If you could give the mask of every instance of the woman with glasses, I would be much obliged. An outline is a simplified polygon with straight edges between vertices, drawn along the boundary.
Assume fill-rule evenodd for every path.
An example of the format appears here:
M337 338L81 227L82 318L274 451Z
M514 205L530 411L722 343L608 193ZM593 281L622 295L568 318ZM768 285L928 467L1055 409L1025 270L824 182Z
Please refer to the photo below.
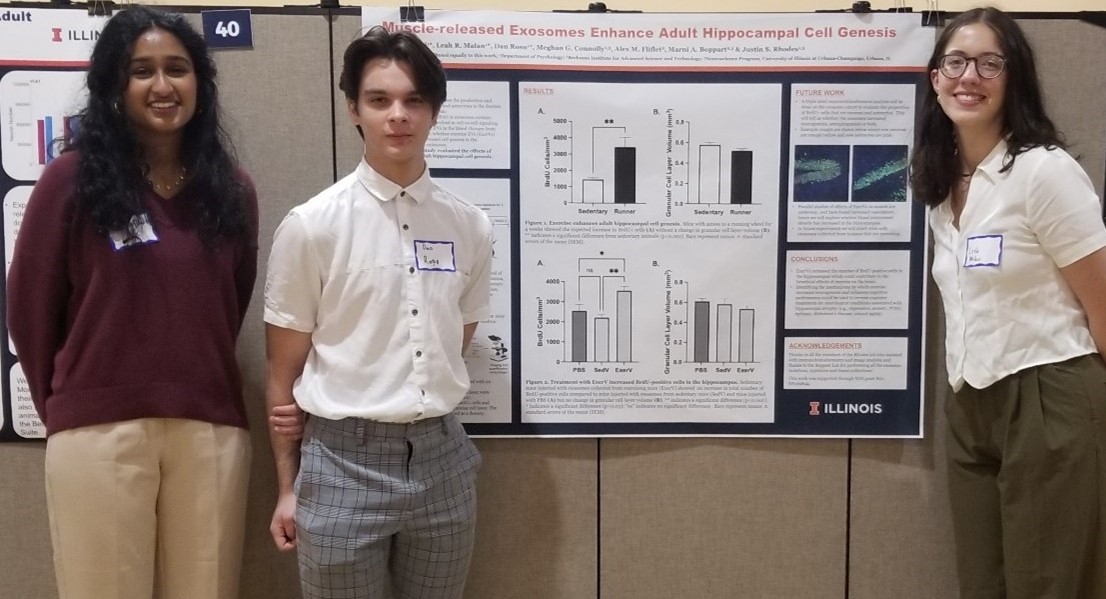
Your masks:
M1106 371L1100 353L1106 346L1106 236L1099 202L1088 176L1063 149L1062 138L1044 111L1032 49L1011 17L991 7L962 13L944 28L928 66L932 90L923 100L910 180L917 199L931 206L930 224L935 240L933 275L942 295L946 324L946 363L953 394L948 403L948 474L962 598L968 599L1086 599L1106 597Z
M151 599L156 584L161 599L237 599L251 446L234 345L254 286L257 248L257 206L252 184L234 160L220 122L215 66L199 33L180 16L134 6L119 12L105 25L92 53L87 79L88 97L74 141L44 171L26 206L8 278L8 325L37 410L47 429L45 485L60 599Z

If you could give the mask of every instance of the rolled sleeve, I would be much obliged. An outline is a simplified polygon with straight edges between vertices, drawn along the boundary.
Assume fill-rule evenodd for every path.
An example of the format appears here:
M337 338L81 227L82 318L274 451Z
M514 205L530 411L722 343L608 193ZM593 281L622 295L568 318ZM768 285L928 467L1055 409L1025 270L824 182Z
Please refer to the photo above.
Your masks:
M1087 175L1067 153L1049 152L1046 159L1042 161L1032 179L1033 188L1028 195L1027 219L1042 248L1049 254L1057 266L1063 268L1101 248L1106 246L1106 227L1103 223L1101 204Z
M310 236L303 220L293 211L281 222L276 231L268 265L265 288L264 321L269 324L302 332L313 332L316 328L318 309L322 288L322 271Z

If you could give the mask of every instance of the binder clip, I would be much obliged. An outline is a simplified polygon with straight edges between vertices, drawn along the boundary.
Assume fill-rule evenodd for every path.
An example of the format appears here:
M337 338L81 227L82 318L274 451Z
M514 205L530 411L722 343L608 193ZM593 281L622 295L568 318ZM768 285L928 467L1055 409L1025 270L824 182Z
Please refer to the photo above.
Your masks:
M90 0L87 5L87 12L88 16L96 16L109 17L113 14L116 4L110 0Z
M410 22L425 22L425 7L413 5L413 2L409 2L406 6L400 6L400 21L405 23Z

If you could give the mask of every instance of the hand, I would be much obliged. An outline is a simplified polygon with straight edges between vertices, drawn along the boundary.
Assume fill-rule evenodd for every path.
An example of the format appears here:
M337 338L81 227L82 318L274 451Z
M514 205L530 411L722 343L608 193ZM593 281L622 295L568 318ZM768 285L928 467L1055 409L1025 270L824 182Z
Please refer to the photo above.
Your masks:
M269 416L269 424L271 432L274 434L280 435L291 440L298 440L302 439L304 430L304 412L294 403L272 407Z
M296 499L294 492L279 496L270 525L270 531L278 551L289 551L296 548L296 530L295 521Z

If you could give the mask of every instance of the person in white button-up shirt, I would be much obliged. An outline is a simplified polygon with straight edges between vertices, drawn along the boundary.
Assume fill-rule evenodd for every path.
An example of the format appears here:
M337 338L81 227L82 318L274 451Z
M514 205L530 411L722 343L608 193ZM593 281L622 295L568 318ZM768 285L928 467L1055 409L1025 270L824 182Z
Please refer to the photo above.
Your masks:
M397 599L460 599L471 556L475 521L475 477L481 458L452 413L470 387L462 354L480 320L488 317L492 230L484 211L438 186L428 174L423 148L446 95L445 78L440 62L415 35L375 28L351 44L345 54L340 86L347 96L350 119L364 139L364 157L354 172L290 212L275 232L265 291L268 361L268 405L272 411L294 403L308 415L301 449L294 436L272 431L280 494L270 530L279 549L298 549L303 596L310 599L393 596Z
M962 13L944 29L928 67L933 91L924 98L910 181L916 198L932 207L929 219L934 238L933 275L942 295L946 325L946 364L953 395L947 404L949 480L961 594L964 599L1074 599L1106 597L1106 371L1100 353L1106 344L1106 234L1099 200L1086 173L1063 148L1062 139L1044 111L1032 51L1022 31L1009 15L989 7Z

